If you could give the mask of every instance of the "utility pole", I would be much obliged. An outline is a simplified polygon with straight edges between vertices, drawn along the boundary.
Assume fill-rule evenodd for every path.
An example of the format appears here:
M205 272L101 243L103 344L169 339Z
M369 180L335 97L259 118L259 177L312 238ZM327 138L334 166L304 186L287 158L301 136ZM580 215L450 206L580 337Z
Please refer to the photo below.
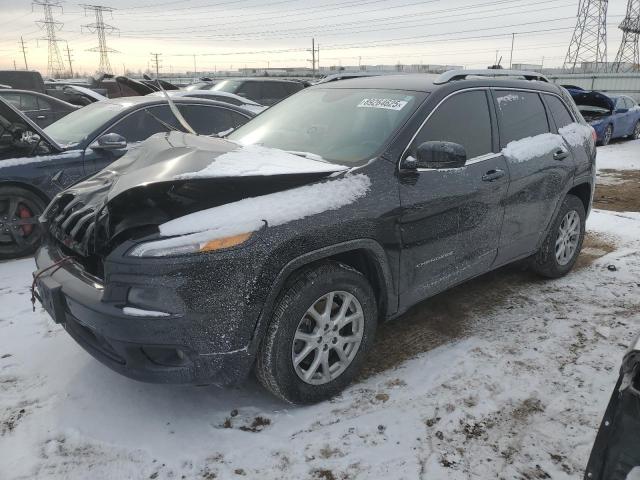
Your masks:
M83 28L92 33L97 33L98 37L98 46L87 50L93 52L99 52L100 56L99 65L98 69L100 73L112 73L112 71L107 53L120 53L115 50L107 47L106 40L106 35L119 31L116 27L104 23L103 14L105 12L112 14L114 8L104 6L96 5L81 4L80 6L84 7L86 16L88 12L94 12L96 22L81 26L81 32Z
M51 77L56 77L61 75L64 71L64 65L58 44L58 40L56 37L56 32L61 30L63 23L54 20L53 13L53 8L58 8L62 10L60 0L34 0L32 5L43 7L44 19L36 21L39 28L47 33L45 39L48 43L48 58L47 75Z
M310 51L311 51L312 55L312 59L306 61L310 61L312 63L312 67L313 77L315 80L316 74L316 66L318 66L318 71L319 69L319 43L317 47L316 47L314 38L312 38L312 47Z
M160 60L159 57L163 54L159 53L151 53L152 59L152 65L155 65L156 75L156 79L160 78L159 77Z
M194 80L197 80L197 69L196 60L196 56L197 55L193 54L193 58L194 72Z
M72 77L73 79L74 75L73 69L72 65L72 62L71 51L69 47L68 42L66 42L66 51L69 64L71 78Z
M23 38L21 35L20 40L21 46L21 50L23 54L25 69L25 70L29 70L28 67L26 55L26 49Z
M13 59L14 70L17 70L17 67L15 59Z
M580 0L579 3L575 29L562 67L572 73L583 64L594 64L594 72L606 71L607 55L607 18L608 0Z
M640 0L628 0L626 15L619 27L623 33L623 37L612 68L612 72L637 71L640 69Z
M508 68L512 69L512 63L514 46L515 38L515 33L512 33L511 54L510 52L510 67Z

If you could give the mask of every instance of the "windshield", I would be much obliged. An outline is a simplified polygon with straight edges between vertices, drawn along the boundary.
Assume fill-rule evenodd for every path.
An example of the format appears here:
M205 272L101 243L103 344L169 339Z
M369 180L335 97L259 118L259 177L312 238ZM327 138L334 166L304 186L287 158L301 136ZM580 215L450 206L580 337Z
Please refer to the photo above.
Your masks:
M44 132L61 145L81 143L89 135L101 127L128 107L125 105L100 101L102 102L96 102L74 111L45 128Z
M212 87L211 90L217 91L221 91L231 93L235 93L239 86L244 82L241 80L223 80Z
M359 164L374 157L415 110L424 97L423 93L392 90L366 89L326 89L312 88L294 95L267 110L230 135L228 139L244 145L258 144L287 151L306 152L319 156L328 161L341 164Z

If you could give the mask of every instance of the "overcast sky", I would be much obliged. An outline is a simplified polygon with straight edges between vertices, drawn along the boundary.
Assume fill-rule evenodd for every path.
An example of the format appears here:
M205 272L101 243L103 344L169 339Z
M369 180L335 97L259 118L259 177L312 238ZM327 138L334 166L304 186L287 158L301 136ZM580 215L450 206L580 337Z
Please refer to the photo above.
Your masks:
M108 46L120 52L110 54L110 61L115 73L122 73L123 69L146 69L150 64L150 52L161 52L161 72L193 71L193 54L197 54L197 71L225 70L246 67L310 66L311 37L320 44L320 65L397 64L453 64L468 67L485 67L493 63L498 49L503 65L508 65L512 31L516 33L513 63L541 63L543 58L545 67L562 65L575 22L578 0L234 0L118 0L102 3L115 9L112 14L105 13L104 22L120 30L107 37ZM0 0L0 69L13 68L14 60L21 69L24 63L19 47L20 35L26 40L28 67L46 72L47 63L47 42L39 39L45 35L35 22L43 17L42 9L24 0ZM95 21L76 2L68 1L52 11L55 19L63 23L56 36L66 41L72 51L74 70L93 73L98 66L99 54L87 50L98 45L97 36L80 27ZM626 8L626 0L612 0L609 4L609 28L608 57L614 59L621 36L618 27ZM66 62L66 44L60 43Z

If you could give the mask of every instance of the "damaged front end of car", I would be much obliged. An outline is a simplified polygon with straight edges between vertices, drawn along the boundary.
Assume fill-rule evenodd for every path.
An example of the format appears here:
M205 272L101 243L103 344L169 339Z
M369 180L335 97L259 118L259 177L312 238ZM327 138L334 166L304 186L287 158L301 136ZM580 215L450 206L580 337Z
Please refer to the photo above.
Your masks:
M638 336L631 345L623 361L619 378L607 408L593 447L585 475L585 480L628 480L640 478L640 336Z

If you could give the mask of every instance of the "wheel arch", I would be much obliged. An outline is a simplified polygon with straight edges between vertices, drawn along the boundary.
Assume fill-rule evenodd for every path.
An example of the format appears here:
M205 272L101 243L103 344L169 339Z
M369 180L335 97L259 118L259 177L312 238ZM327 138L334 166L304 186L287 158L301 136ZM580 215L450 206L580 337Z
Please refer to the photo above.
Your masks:
M585 212L589 212L592 198L592 187L590 183L586 181L573 186L567 193L567 195L573 195L579 198L582 202L585 208Z
M7 187L12 187L21 188L31 192L38 196L41 199L48 205L50 203L51 199L44 191L33 185L28 183L12 180L0 180L0 189Z
M335 261L346 265L357 270L364 275L371 284L376 296L380 318L384 318L396 311L398 306L397 296L389 262L382 246L376 241L372 239L357 239L333 245L301 255L288 262L278 273L268 294L256 324L250 346L250 351L255 352L263 337L270 320L271 313L282 290L288 281L295 273L316 263L327 261Z

